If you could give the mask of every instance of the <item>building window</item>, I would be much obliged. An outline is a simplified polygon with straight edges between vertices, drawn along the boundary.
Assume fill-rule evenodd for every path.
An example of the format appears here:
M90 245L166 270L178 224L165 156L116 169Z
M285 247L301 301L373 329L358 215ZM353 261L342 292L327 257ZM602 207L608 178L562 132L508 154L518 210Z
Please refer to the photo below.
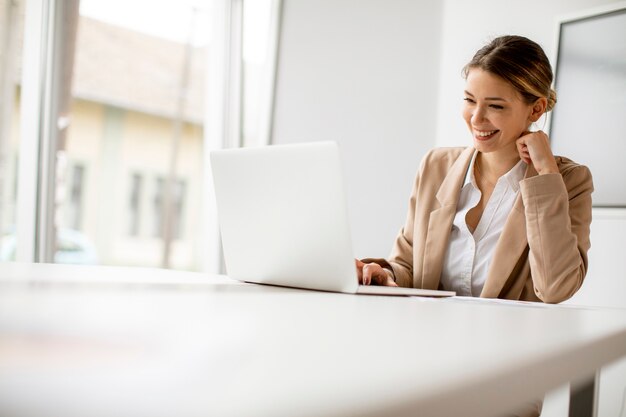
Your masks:
M68 224L70 228L77 230L81 230L82 216L82 204L84 192L84 185L85 167L82 165L75 164L72 169L71 179L69 192L68 211Z
M143 177L139 174L133 174L131 178L130 194L129 199L129 226L128 233L132 236L139 236L140 226L141 200L143 185Z
M175 182L173 188L173 207L172 230L172 234L173 238L178 239L182 239L183 213L185 192L186 190L186 185L185 181L180 180Z
M184 201L186 189L186 182L182 180L173 181L171 194L172 202L171 235L172 239L182 239L182 234ZM164 217L165 213L165 190L166 182L164 178L156 178L153 202L154 221L153 228L153 237L165 238L165 221Z
M153 201L153 221L154 219L152 234L155 237L163 237L163 225L164 221L163 216L164 216L163 203L165 191L165 180L162 178L157 178L155 184L154 196Z

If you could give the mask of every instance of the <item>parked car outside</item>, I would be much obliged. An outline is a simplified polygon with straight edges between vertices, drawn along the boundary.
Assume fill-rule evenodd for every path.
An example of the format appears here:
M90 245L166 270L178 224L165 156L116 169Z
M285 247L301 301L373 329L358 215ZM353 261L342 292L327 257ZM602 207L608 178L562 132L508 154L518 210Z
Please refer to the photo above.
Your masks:
M57 250L54 256L54 262L62 264L98 264L98 258L95 246L88 237L79 231L71 229L62 228L57 230ZM14 230L12 230L3 235L0 248L0 261L15 261L16 251L16 236Z

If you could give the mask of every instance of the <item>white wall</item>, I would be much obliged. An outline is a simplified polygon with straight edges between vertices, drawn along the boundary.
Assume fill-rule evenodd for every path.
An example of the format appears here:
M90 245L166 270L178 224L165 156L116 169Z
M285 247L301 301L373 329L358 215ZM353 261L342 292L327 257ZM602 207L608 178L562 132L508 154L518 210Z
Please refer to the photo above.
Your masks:
M412 182L422 156L435 145L435 131L438 63L440 54L441 6L440 1L386 0L283 0L283 13L277 69L277 80L272 143L279 144L336 139L342 152L355 256L387 256L397 233L405 219Z

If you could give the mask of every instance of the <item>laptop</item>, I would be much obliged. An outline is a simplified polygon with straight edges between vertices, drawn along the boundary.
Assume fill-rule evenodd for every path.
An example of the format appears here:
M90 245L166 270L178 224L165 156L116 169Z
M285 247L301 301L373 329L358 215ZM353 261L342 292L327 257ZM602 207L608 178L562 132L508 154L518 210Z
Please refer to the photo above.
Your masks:
M361 294L408 295L439 297L452 296L454 292L407 288L359 285L351 243L351 239L338 145L332 141L301 144L231 149L212 151L210 156L226 271L231 278L247 282L334 292Z

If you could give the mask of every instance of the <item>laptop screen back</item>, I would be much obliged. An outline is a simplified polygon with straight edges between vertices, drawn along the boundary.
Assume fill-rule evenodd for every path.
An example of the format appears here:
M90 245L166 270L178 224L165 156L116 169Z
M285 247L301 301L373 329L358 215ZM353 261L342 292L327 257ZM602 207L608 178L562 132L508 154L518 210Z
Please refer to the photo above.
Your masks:
M358 285L353 257L338 146L330 141L317 143L222 150L210 152L224 256L228 275L232 278L244 281L331 291L355 292Z

